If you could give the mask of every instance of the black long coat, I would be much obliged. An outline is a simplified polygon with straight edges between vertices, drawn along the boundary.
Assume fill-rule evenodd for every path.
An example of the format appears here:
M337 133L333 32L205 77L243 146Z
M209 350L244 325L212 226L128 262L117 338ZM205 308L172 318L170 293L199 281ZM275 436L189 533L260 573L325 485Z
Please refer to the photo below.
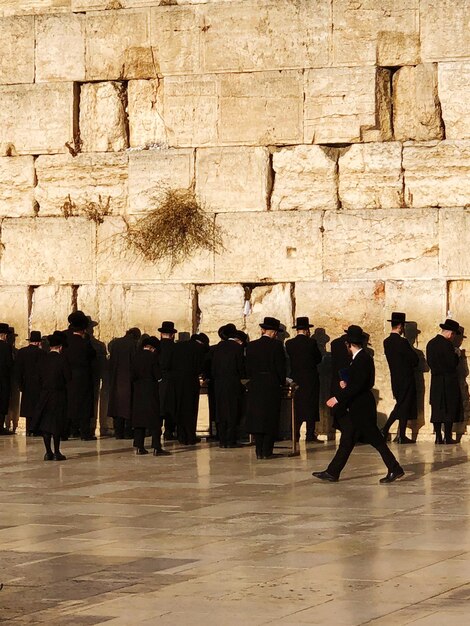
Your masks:
M193 424L197 419L199 403L199 396L200 388L199 377L203 370L206 354L203 346L199 342L192 340L175 343L172 359L172 369L174 376L176 395L176 422L179 426L184 423Z
M417 418L417 395L414 369L419 365L419 357L406 338L401 336L397 333L392 333L383 342L385 355L388 363L391 377L391 382L392 392L396 402L393 412L394 417L398 419L403 418L413 420Z
M132 402L132 424L133 428L141 428L152 429L156 428L160 421L159 382L161 378L161 372L158 359L158 354L150 350L140 349L135 355L132 367L132 381L133 385Z
M245 389L241 383L241 379L245 378L244 355L243 347L235 341L225 340L212 347L211 374L214 381L215 397L215 420L219 423L235 424L240 420L242 405L242 400Z
M431 371L430 403L431 407L431 422L457 422L462 421L463 417L461 394L457 371L459 358L451 341L440 334L429 341L426 347L426 358Z
M6 416L8 413L10 401L11 387L11 379L13 371L13 358L11 345L4 341L0 341L0 416Z
M15 376L18 387L21 393L20 416L31 419L34 415L41 391L41 380L40 375L45 360L46 352L39 347L32 344L18 350L15 360Z
M175 420L176 404L176 394L174 376L172 369L172 362L174 350L176 344L172 339L162 338L160 342L159 360L162 377L159 387L160 399L160 413L162 417L168 417L172 420Z
M67 395L67 414L69 422L74 428L87 419L92 420L94 411L93 376L92 364L97 354L91 344L90 339L86 334L84 338L74 333L70 329L65 332L67 339L67 344L63 350L63 354L72 372L72 379L68 382Z
M336 396L342 416L347 412L355 428L359 431L372 425L376 426L377 417L376 404L375 399L371 391L374 385L375 379L375 368L373 359L369 353L363 348L355 356L348 368L348 377L346 389L340 389Z
M109 363L109 391L108 416L118 418L130 419L132 410L132 363L137 351L137 344L133 336L129 334L112 340L109 345L110 360Z
M66 434L68 429L67 410L67 387L73 376L68 363L62 354L54 351L45 354L40 374L41 391L39 399L31 425L31 430L35 432L46 433L59 436Z
M348 368L351 362L351 355L346 345L346 335L337 338L332 341L330 346L331 352L331 374L330 393L332 397L337 397L337 394L341 391L340 382L340 372Z
M285 383L286 373L286 358L282 343L265 335L259 339L248 343L246 349L246 373L249 378L247 400L247 417L246 424L248 433L263 433L275 436L278 430L281 400L281 386Z
M319 410L319 402L320 384L317 366L322 360L322 356L315 339L300 334L286 342L286 350L290 360L290 376L299 387L294 397L296 419L300 422L310 420L319 421L320 417Z

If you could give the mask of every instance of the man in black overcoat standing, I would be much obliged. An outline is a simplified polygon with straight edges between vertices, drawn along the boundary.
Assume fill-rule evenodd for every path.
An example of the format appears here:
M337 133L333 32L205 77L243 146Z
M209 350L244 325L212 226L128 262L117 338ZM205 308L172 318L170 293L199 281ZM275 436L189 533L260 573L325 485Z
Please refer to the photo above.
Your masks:
M426 347L426 358L431 371L430 403L431 407L431 421L434 425L436 444L451 444L458 443L452 437L452 423L462 421L463 417L461 394L457 370L459 362L459 350L452 345L456 335L461 335L459 323L451 319L447 319L444 323L440 325L441 333L429 341ZM442 425L444 425L444 439L442 435Z
M395 421L399 420L399 431L395 442L401 444L411 444L416 442L406 436L407 420L417 420L417 395L414 369L419 365L419 356L413 349L408 340L404 337L406 320L406 313L393 312L391 316L391 334L383 342L385 355L389 366L392 391L396 403L382 431L383 436L387 440L388 432Z
M306 421L306 442L319 441L315 431L315 427L320 418L319 407L320 382L317 367L322 360L322 356L315 339L310 336L310 328L314 327L309 322L309 317L298 317L293 327L297 332L296 337L286 342L286 349L290 363L290 376L299 387L296 392L294 398L296 431L294 435L298 442L302 423Z
M286 358L282 343L276 339L280 328L280 320L270 317L265 317L263 322L260 326L262 330L262 336L258 339L247 344L246 351L246 374L248 379L247 410L246 428L248 432L254 435L256 448L256 455L258 459L266 459L273 456L273 447L279 425L282 387L285 383L286 377Z
M176 394L174 376L172 369L172 361L175 344L175 338L177 330L173 321L164 321L158 331L160 335L159 360L162 377L159 387L160 401L160 412L162 420L164 424L164 440L173 440L177 438L176 429Z
M41 390L41 381L40 377L46 354L42 347L42 339L41 332L32 330L30 334L28 346L21 348L17 353L14 365L15 377L18 387L21 392L20 416L26 418L26 433L28 437L33 434L31 427L31 421L35 413Z
M96 357L96 353L86 332L90 321L83 312L79 310L70 314L68 318L69 327L65 332L67 340L63 350L64 356L69 365L72 372L72 377L68 384L67 395L67 412L69 423L73 436L80 436L82 440L95 440L96 436L91 431L91 426L94 416L93 372L92 367L93 361Z
M0 435L9 435L14 434L7 428L5 423L9 408L11 389L11 380L13 372L13 358L12 349L8 341L8 336L10 332L10 326L6 323L0 323Z
M371 391L375 381L375 369L372 356L362 347L366 338L361 327L352 324L346 332L346 343L351 355L351 362L347 372L340 385L340 390L336 396L329 399L326 404L331 408L339 405L343 407L337 418L340 422L341 437L338 449L334 457L325 471L313 472L313 476L325 481L337 482L342 471L355 445L359 439L373 446L380 454L388 470L387 475L379 481L383 483L390 483L403 476L404 472L397 460L386 444L377 426L377 415L375 399Z
M211 373L214 381L216 413L215 418L218 426L219 448L232 448L237 447L237 428L241 418L242 404L244 389L240 379L245 378L244 357L244 349L237 337L237 328L232 324L227 324L223 332L225 338L213 347L212 356Z
M110 360L109 365L109 389L108 416L113 418L115 435L115 439L132 439L131 413L132 403L132 365L137 349L138 342L141 336L141 331L137 328L130 328L123 337L113 339L109 345Z

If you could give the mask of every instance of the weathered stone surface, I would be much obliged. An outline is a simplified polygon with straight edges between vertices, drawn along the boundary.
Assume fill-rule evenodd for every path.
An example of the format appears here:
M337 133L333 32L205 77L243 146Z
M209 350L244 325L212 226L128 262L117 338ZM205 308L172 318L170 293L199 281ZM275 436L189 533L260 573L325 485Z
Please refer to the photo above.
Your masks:
M324 278L331 281L358 279L386 279L419 278L423 276L430 278L438 277L438 211L430 209L422 210L396 209L392 212L385 209L371 209L371 210L340 212L326 211L324 220L323 259Z
M198 307L200 314L199 328L208 335L212 343L216 343L220 340L217 333L218 329L223 325L229 323L233 323L239 328L244 328L244 314L245 294L242 285L238 284L221 284L217 285L206 285L197 287L197 293Z
M166 77L164 81L163 106L162 116L167 130L168 142L170 146L185 146L212 145L217 143L218 101L218 80L216 76L174 76Z
M305 71L304 138L305 143L344 143L359 142L365 139L370 141L391 140L389 77L389 71L371 67L351 67L311 69ZM374 131L374 136L366 137L364 133Z
M72 83L46 83L27 85L13 85L0 87L0 154L5 154L6 146L13 145L16 152L20 154L37 154L63 152L67 150L64 143L73 141L75 133L74 114L74 92Z
M1 277L4 282L35 285L51 282L62 282L79 283L92 281L93 273L94 234L94 224L83 218L71 218L67 220L61 220L54 218L19 218L17 219L5 219L2 223L1 241L3 246L1 261Z
M141 282L201 282L213 282L213 254L205 251L195 255L189 260L177 266L171 271L169 263L163 262L156 264L145 261L135 252L127 247L125 238L126 226L121 218L105 218L103 225L98 226L97 279L99 283L134 283L137 279Z
M13 217L34 215L34 192L35 178L34 159L31 155L21 157L0 157L0 216Z
M43 335L50 334L55 330L62 330L68 328L68 323L67 318L73 308L72 303L72 289L70 285L63 285L52 284L35 287L33 291L30 319L31 328L35 330L40 330Z
M292 287L290 283L282 283L284 284L269 285L256 287L252 289L250 299L251 313L246 316L245 326L245 330L249 335L251 340L256 339L260 336L261 329L259 325L263 320L265 316L275 317L280 320L285 327L288 335L292 333L293 313L293 308Z
M165 124L162 117L163 105L163 90L158 79L153 79L149 80L133 80L128 82L128 103L129 139L130 147L150 147L158 145L163 146L167 146L167 134Z
M404 206L403 191L403 176L401 164L402 156L402 145L397 142L385 142L383 143L370 143L353 145L343 152L339 159L339 197L342 208L395 208Z
M193 290L190 284L161 284L159 285L133 285L126 291L126 318L128 327L138 327L141 331L152 335L159 336L158 329L163 320L172 320L179 332L192 332L193 326Z
M439 220L440 226L439 230L440 272L442 277L456 278L460 277L465 278L470 277L470 259L468 253L470 242L470 210L467 208L454 208L452 209L444 209L439 211Z
M294 71L283 71L281 72L261 72L221 75L220 83L219 142L225 144L256 144L260 145L300 143L302 139L303 92L301 72Z
M418 33L405 33L401 32L379 31L377 41L377 65L384 67L395 67L405 65L415 65L420 63L420 41Z
M94 329L94 336L100 340L108 343L112 338L122 336L127 329L127 322L125 312L125 288L121 285L98 285L91 284L87 285L80 285L77 290L77 308L83 311L99 324Z
M202 35L203 71L209 72L232 71L246 71L311 67L320 67L328 65L331 25L330 4L328 0L318 0L313 6L309 0L301 0L295 3L288 0L249 0L244 2L207 4L204 11L204 27Z
M421 0L420 7L420 35L423 61L434 61L466 58L470 57L470 9L467 0Z
M149 21L149 12L145 10L135 11L120 10L92 13L86 13L86 80L102 80L156 78L158 71L150 44Z
M296 215L299 221L293 219L289 212L248 212L240 219L240 213L218 214L216 222L224 232L225 251L215 257L215 278L217 282L229 282L236 276L240 282L270 282L300 280L310 278L320 279L322 273L321 256L321 239L322 213L318 211L305 211Z
M284 148L273 154L273 169L275 173L273 191L271 199L271 209L282 210L330 208L337 208L337 179L336 174L337 154L333 151L329 151L318 146L302 146L291 148Z
M2 53L0 56L0 84L7 84L30 83L34 82L34 18L30 16L23 17L10 17L0 18L0 31L2 34ZM0 17L2 8L0 3Z
M13 328L16 335L15 344L17 348L22 347L27 344L28 332L28 288L25 286L0 286L0 306L2 321L6 322Z
M422 65L402 67L393 75L393 126L395 139L404 141L409 140L425 141L444 138L444 129L441 118L441 111L438 94L437 81L437 67L433 64L422 64Z
M341 0L333 2L333 65L374 65L377 57L377 39L381 38L382 33L403 34L419 34L419 0L368 0L361 2L345 2Z
M449 207L458 206L465 206L470 203L470 181L468 175L468 169L470 165L470 141L460 141L452 140L447 141L405 145L403 151L403 166L405 173L405 200L408 206L416 207L437 206Z
M83 81L85 77L85 21L82 15L59 15L40 16L36 18L36 48L35 52L36 82L68 81L72 80Z
M269 153L267 149L262 147L253 148L245 147L226 147L222 148L199 148L196 153L196 191L198 196L208 209L215 212L238 211L258 211L267 209L267 202L271 181L269 163Z
M444 122L446 139L470 139L470 61L461 62L438 63L438 72L439 97L441 105L443 122Z
M40 215L64 215L64 204L69 198L76 206L76 212L82 213L85 206L94 201L104 207L109 203L109 208L113 214L125 213L127 206L127 180L128 176L127 165L128 154L79 154L75 158L69 155L40 156L36 161L37 186L35 192L35 197L39 204Z
M129 152L129 212L139 214L155 208L162 191L169 188L189 188L193 182L194 174L194 151L190 149L137 151Z
M17 0L0 0L0 16L17 15L55 13L61 13L70 11L70 6L71 0L21 0L21 3Z
M122 151L128 147L125 86L121 83L107 81L109 82L88 83L81 86L80 95L80 132L81 148L83 152L99 152Z

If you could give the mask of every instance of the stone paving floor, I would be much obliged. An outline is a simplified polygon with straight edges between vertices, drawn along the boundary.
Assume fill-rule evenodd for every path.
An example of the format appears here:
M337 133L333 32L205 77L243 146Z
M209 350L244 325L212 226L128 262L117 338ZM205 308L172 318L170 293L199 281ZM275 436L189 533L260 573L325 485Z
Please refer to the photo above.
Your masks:
M437 447L426 441L414 446L393 446L407 472L406 478L389 486L377 484L385 472L373 448L358 446L339 484L325 484L311 478L311 471L324 468L334 449L334 443L302 446L301 457L256 461L253 448L224 450L206 443L194 448L173 447L172 457L136 457L125 441L67 442L62 445L68 461L44 463L42 441L18 435L0 438L0 580L5 585L0 594L0 624L127 625L135 624L229 626L271 624L289 626L321 624L337 626L374 625L452 626L469 624L470 576L470 486L469 443Z

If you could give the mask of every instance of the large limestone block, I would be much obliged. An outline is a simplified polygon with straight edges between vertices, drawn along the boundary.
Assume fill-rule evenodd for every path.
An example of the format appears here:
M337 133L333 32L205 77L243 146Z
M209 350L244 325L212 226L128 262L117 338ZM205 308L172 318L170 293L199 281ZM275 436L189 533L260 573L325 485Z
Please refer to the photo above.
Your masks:
M80 285L77 290L77 308L84 311L86 315L89 315L98 324L94 329L94 336L100 340L108 343L112 338L122 336L127 329L126 323L125 306L125 288L121 285L99 285L90 284L86 285Z
M144 213L155 208L162 193L166 189L186 189L191 186L194 176L194 151L190 149L169 149L165 150L133 151L129 153L129 213Z
M342 208L394 208L404 206L403 189L402 154L402 145L397 142L354 144L342 153L339 159L339 197Z
M336 174L337 160L337 155L333 152L318 146L300 146L281 149L273 154L273 169L275 173L273 191L271 199L271 209L282 210L304 209L337 208L337 178Z
M220 81L219 142L225 144L239 144L262 145L296 143L302 143L303 88L301 71L283 71L281 72L260 72L222 75Z
M35 197L39 204L40 215L64 215L64 203L69 200L74 203L76 212L83 213L86 206L93 202L104 208L109 204L109 210L114 214L126 213L127 205L127 181L128 177L127 162L128 158L127 154L79 154L75 158L69 155L61 155L41 156L36 161L37 186L35 192Z
M289 0L249 0L244 2L207 4L204 11L204 26L202 34L203 70L207 72L234 71L247 71L315 67L321 67L329 64L329 52L331 29L330 0L318 0L313 4L308 0L293 2Z
M437 67L433 64L422 64L422 65L402 67L393 75L393 126L395 139L404 141L409 140L424 141L444 138L444 129L441 117L441 109L439 101L437 82Z
M34 216L34 193L35 177L34 158L31 156L23 156L21 157L0 157L0 216L12 217L27 216Z
M438 63L438 74L439 96L442 112L442 116L445 127L445 133L446 139L470 139L470 61L460 62Z
M196 153L196 193L209 210L216 212L239 211L257 211L267 209L267 202L271 181L268 149L261 147L223 147L221 148L199 148Z
M10 17L0 18L0 31L2 34L2 53L0 56L0 84L7 84L30 83L34 82L34 18L30 16L23 17ZM0 17L2 7L0 2Z
M385 209L372 209L360 211L327 211L324 218L323 259L324 277L331 281L358 279L392 279L428 277L438 278L438 211L430 209L422 210L396 209L392 211Z
M172 320L179 332L192 332L193 326L193 290L190 284L156 284L154 285L133 285L126 291L126 318L128 327L138 327L141 331L152 335L159 336L158 330L163 320Z
M27 345L28 333L28 318L29 314L28 301L28 286L0 286L0 307L2 322L8 323L17 335L15 339L15 346L18 348Z
M69 80L81 81L85 80L85 19L83 15L67 15L60 14L54 15L39 16L36 20L36 57L35 61L36 71L36 82L71 81Z
M80 132L81 148L83 152L116 152L124 150L128 147L125 86L121 83L108 81L109 82L87 83L82 85L80 91Z
M392 138L390 111L390 87L388 70L371 67L347 67L312 69L305 71L304 134L304 142L309 143L355 143L363 141L386 141Z
M4 282L35 285L51 282L69 282L74 284L91 281L93 276L94 247L94 225L84 218L71 218L67 220L52 218L20 218L16 219L5 219L2 223L1 241L3 248L1 260L1 277Z
M455 208L451 209L443 209L439 211L439 220L440 224L439 231L440 268L441 276L446 277L456 278L460 277L465 278L470 277L470 258L468 252L470 244L470 212L469 208Z
M299 211L294 215L287 212L246 212L241 219L240 213L218 214L216 222L223 230L225 251L215 257L215 278L217 282L229 282L235 280L242 282L276 282L298 280L310 278L320 279L322 275L321 252L322 246L321 239L322 211Z
M470 6L467 0L421 0L420 7L420 35L423 61L439 61L466 58L470 58Z
M52 334L54 330L62 330L68 328L68 323L67 319L73 308L72 297L72 287L68 285L49 284L36 287L33 291L30 319L31 328L35 330L40 330L43 335Z
M470 141L462 141L452 140L447 141L405 145L403 151L403 165L405 180L405 200L408 206L416 207L439 206L445 207L464 206L470 204L470 181L467 170L470 166Z
M150 80L133 80L128 82L128 103L129 143L130 147L139 148L145 148L155 146L167 146L167 134L165 124L162 116L163 106L163 90L158 79L152 79Z
M150 43L149 10L142 9L134 11L118 10L91 12L86 14L86 80L103 80L155 78L159 71L154 59Z
M70 11L71 0L0 0L0 15L31 15L51 13L62 13Z
M218 92L218 79L213 76L202 76L172 76L164 78L163 108L161 112L167 131L168 143L172 146L185 146L212 145L217 143L217 127L219 111Z
M261 329L259 325L263 320L265 316L274 317L280 320L282 324L286 327L287 336L292 333L293 315L293 299L292 286L289 282L279 284L254 287L251 291L250 300L251 310L250 314L246 316L245 325L245 330L249 335L251 340L256 339L260 336Z
M219 284L217 285L206 285L197 287L198 308L200 312L199 328L208 335L212 343L216 343L220 340L217 333L218 329L223 325L229 323L233 323L239 328L244 328L244 314L245 294L242 285L238 284Z
M43 84L0 86L0 154L5 154L7 146L13 146L15 151L19 154L42 154L63 152L67 150L65 144L74 140L76 130L74 102L74 87L72 83L41 83Z
M377 39L377 65L384 67L394 67L406 65L415 65L421 62L420 51L420 41L418 32L410 33L387 31L379 31Z
M392 60L384 57L381 47L383 34L402 35L419 35L419 0L368 0L357 2L339 0L333 3L333 65L372 65L376 63L378 49L380 50L382 59L386 61ZM406 57L402 60L409 62L416 62L416 57ZM383 63L383 65L392 65L392 63Z
M105 218L103 225L98 226L97 279L100 284L144 282L160 282L179 283L183 281L201 283L214 281L213 268L214 262L212 253L204 251L198 253L172 270L167 262L151 263L145 260L136 252L128 247L125 236L127 230L124 221L120 218Z

